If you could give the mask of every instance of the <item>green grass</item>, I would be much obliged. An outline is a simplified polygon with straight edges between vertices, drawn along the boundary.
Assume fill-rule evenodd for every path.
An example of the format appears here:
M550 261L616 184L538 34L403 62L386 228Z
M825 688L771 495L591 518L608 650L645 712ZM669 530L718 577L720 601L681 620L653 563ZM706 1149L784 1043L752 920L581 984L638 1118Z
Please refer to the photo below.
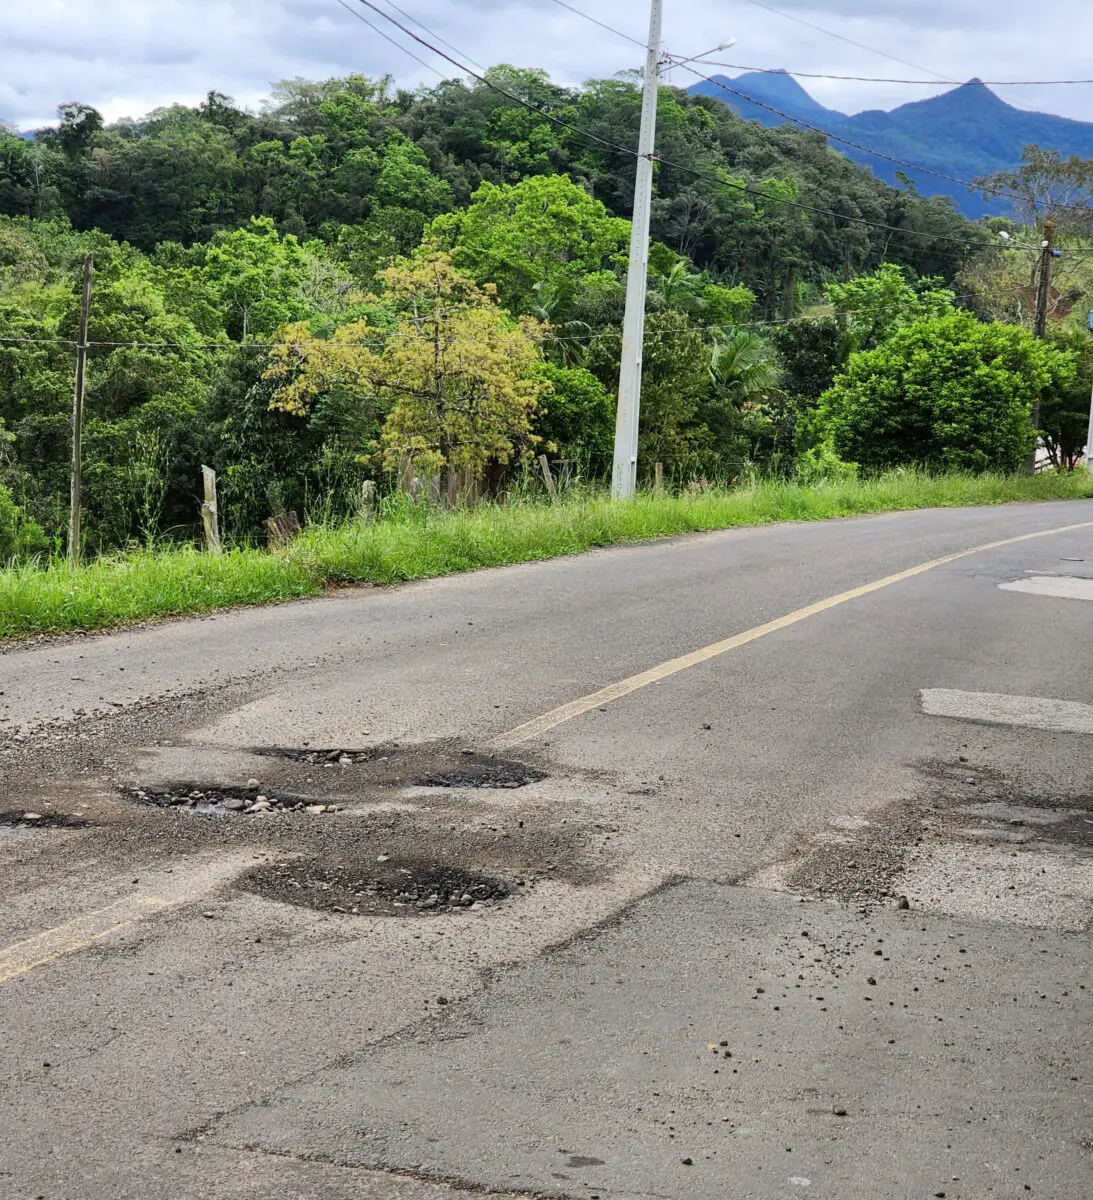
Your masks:
M572 495L553 506L532 502L445 512L410 509L396 520L310 529L284 554L239 548L214 557L191 549L162 549L100 559L72 572L61 563L17 566L0 572L0 639L71 630L100 629L149 618L273 602L320 594L328 585L349 582L388 584L487 567L546 559L598 547L651 540L674 535L791 520L817 520L861 514L940 506L952 507L1021 501L1093 497L1093 478L1083 472L1010 477L924 474L898 471L869 481L846 481L811 486L773 481L735 490L661 497L645 494L628 503L615 503L597 492Z

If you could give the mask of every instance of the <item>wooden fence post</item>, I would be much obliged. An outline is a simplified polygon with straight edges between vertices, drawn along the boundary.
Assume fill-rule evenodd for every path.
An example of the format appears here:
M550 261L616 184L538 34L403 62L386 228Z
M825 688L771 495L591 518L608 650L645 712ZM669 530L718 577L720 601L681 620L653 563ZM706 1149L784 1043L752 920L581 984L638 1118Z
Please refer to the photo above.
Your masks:
M655 464L655 470L654 489L655 493L659 495L663 493L663 465L660 461Z
M376 498L377 486L374 480L366 480L361 483L360 516L365 524L369 524L373 519L376 506Z
M210 468L203 465L202 470L205 499L201 507L201 511L207 548L210 553L220 553L221 549L218 516L216 481L216 473Z
M558 497L557 489L553 477L547 455L545 453L538 456L538 460L540 464L547 490L552 503L557 501Z

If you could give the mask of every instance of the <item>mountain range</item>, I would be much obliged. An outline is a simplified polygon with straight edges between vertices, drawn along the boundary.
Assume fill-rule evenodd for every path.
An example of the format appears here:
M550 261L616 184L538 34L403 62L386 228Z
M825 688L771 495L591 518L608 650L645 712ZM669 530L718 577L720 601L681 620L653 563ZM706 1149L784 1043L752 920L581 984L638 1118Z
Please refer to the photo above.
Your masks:
M870 110L848 115L821 105L789 74L779 71L766 73L749 72L735 78L719 75L694 85L689 92L719 99L744 117L768 126L802 122L828 133L831 146L858 163L869 166L877 177L899 186L899 173L909 178L921 194L950 196L960 211L973 218L989 215L1007 215L1008 201L989 197L937 175L964 181L1016 166L1026 145L1033 144L1069 155L1093 158L1093 123L1020 109L1008 104L977 78L940 95L902 105L890 111ZM930 170L918 170L869 154L869 149ZM845 144L839 138L858 144L858 148Z

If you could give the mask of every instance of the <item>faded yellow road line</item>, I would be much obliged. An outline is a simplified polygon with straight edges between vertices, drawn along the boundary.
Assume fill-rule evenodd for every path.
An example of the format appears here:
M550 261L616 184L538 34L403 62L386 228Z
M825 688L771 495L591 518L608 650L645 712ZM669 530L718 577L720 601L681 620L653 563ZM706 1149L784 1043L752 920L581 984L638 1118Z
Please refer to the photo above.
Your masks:
M491 747L501 752L534 739L575 718L669 677L843 604L967 557L1030 540L1093 527L1093 520L993 541L933 559L888 576L826 598L743 632L670 660L555 708L492 740Z
M171 901L145 896L134 896L116 902L102 909L91 912L0 950L0 984L8 982L73 951L85 949L140 920L148 911L170 907Z
M176 860L173 867L144 876L142 880L149 891L124 897L103 908L87 912L71 920L0 949L0 985L9 982L69 954L86 949L158 912L192 903L233 879L253 861L253 854L237 852L213 858L205 857Z

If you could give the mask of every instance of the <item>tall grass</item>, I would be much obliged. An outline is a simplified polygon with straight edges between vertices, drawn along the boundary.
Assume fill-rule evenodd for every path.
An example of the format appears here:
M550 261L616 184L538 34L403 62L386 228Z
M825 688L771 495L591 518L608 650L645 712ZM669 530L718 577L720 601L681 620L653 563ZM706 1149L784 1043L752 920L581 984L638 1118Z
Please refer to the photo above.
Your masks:
M641 495L631 502L618 503L595 491L578 489L553 506L529 498L506 506L486 504L469 510L437 511L406 503L390 503L377 523L310 527L288 551L276 554L254 549L236 549L214 557L192 549L152 550L98 560L72 572L62 563L18 566L0 572L0 638L10 639L39 633L103 628L143 619L318 595L330 584L359 581L386 584L494 566L539 560L601 547L690 533L791 520L813 520L924 507L982 505L1024 500L1071 499L1093 496L1093 480L1085 473L1014 476L928 475L904 470L864 481L849 480L808 486L791 482L767 481L736 490L712 490L678 496Z

